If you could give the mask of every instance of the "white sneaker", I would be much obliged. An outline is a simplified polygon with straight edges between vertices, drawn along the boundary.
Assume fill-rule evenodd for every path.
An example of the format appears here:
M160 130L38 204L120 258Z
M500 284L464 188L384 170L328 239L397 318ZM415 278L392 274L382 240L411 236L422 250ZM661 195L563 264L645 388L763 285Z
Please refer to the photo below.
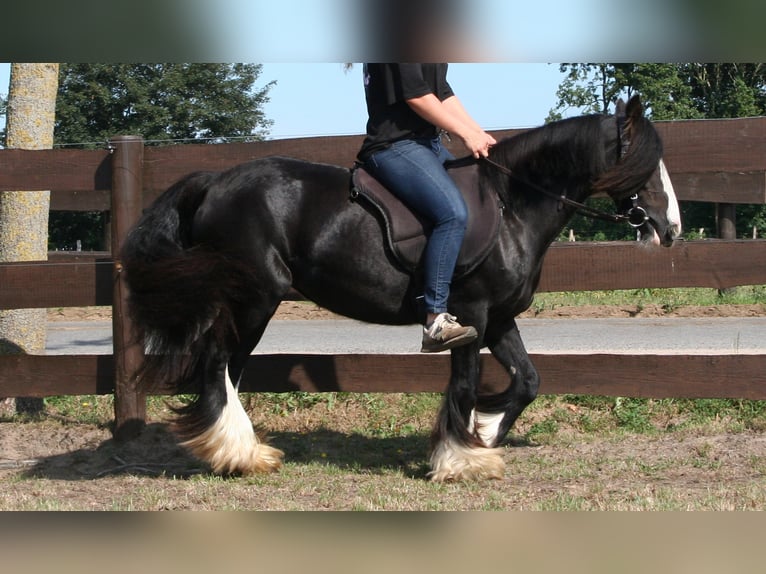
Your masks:
M464 327L457 322L456 317L446 313L441 313L436 318L429 328L424 326L421 352L426 353L439 352L470 343L477 339L478 335L476 329L470 326Z

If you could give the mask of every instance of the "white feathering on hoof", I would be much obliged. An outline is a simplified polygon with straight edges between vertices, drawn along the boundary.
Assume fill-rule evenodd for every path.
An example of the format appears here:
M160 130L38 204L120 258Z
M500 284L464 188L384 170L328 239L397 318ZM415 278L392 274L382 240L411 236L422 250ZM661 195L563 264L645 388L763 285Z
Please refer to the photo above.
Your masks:
M504 474L505 464L502 458L503 448L478 448L462 445L452 438L448 438L439 442L433 450L430 460L432 469L428 476L431 481L438 482L469 480L501 479Z
M472 409L470 417L468 427L469 432L476 435L483 442L485 446L490 447L495 443L499 431L499 427L505 415L505 412L493 413L485 413Z
M281 466L284 453L280 450L262 443L254 431L253 426L239 399L237 392L230 378L227 366L225 374L226 396L226 404L221 411L220 416L212 426L198 436L180 444L188 449L197 457L207 462L215 473L220 474L238 473L244 475L277 471Z

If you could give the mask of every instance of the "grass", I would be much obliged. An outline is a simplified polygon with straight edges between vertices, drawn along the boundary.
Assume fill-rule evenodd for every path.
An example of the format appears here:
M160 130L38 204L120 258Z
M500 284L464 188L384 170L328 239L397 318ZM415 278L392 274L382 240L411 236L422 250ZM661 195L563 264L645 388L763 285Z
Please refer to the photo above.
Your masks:
M439 393L399 393L385 394L332 392L328 393L255 393L242 395L242 401L252 420L271 435L289 443L280 447L288 451L292 460L321 463L333 450L333 461L350 466L359 466L358 459L364 460L363 452L337 445L342 437L356 437L354 442L375 445L370 458L406 459L423 452L422 439L430 433L432 422L441 402ZM520 441L530 444L560 444L573 434L586 438L591 435L600 440L629 435L658 436L676 433L737 433L766 431L766 401L731 399L652 399L579 395L541 395L525 410L512 432ZM70 423L95 425L106 428L111 424L113 403L112 396L62 396L45 398L47 417ZM167 404L174 399L165 397L148 397L147 415L150 420L165 421L171 415ZM24 418L18 415L5 420L21 422Z
M684 306L739 305L766 305L766 285L744 286L721 292L717 289L705 288L650 288L627 290L537 293L531 308L536 311L553 309L564 306L597 305L635 305L640 308L650 305L656 305L668 310Z
M430 433L432 422L443 398L437 393L395 393L391 394L334 392L322 393L293 392L289 393L254 393L241 395L243 404L256 425L268 430L271 435L289 434L295 456L308 459L331 448L339 435L357 435L365 439L381 439L375 446L388 455L406 455L412 447L406 439L419 440ZM514 430L524 441L547 444L559 441L573 432L584 435L597 434L602 437L628 434L652 436L676 431L759 432L766 431L766 401L734 399L652 399L564 394L539 396L525 411ZM108 428L113 418L113 396L84 395L46 397L43 417L79 424L87 424ZM150 420L165 421L172 416L169 406L173 401L184 401L185 397L150 396L147 400L147 415ZM4 420L10 422L24 422L25 415L8 415ZM302 441L301 436L309 433L309 442ZM359 454L348 452L349 461Z
M227 478L196 471L187 476L164 473L144 473L139 469L161 466L164 458L153 459L156 442L148 439L139 451L107 441L55 457L60 468L97 467L86 480L68 478L70 470L0 473L0 509L31 510L162 510L166 509L227 510L269 509L274 510L324 509L347 510L671 510L766 509L764 482L766 454L746 441L766 429L766 401L706 400L659 400L571 395L540 396L518 420L505 455L507 467L505 480L485 483L433 484L426 480L429 429L441 399L438 394L378 394L322 393L311 396L245 395L243 399L253 420L269 430L274 444L286 452L286 466L277 474ZM109 426L111 397L59 397L47 399L46 414L56 420L34 432L72 437L80 426ZM167 417L167 398L151 397L147 403L150 421ZM131 460L131 456L145 457L140 464L120 472L101 472L114 458Z
M113 396L81 395L83 396L55 396L47 397L44 401L48 414L54 414L61 419L98 425L105 424L113 418L114 408L114 401Z
M49 457L58 467L32 471L7 470L0 472L0 510L161 510L165 509L270 510L328 509L345 510L737 510L766 509L766 455L759 437L766 429L766 401L723 399L649 399L577 395L541 396L526 410L512 430L504 456L507 467L505 479L488 483L434 484L427 481L428 436L442 396L432 393L390 394L358 393L253 393L240 397L255 424L267 430L272 442L287 453L285 467L277 474L225 479L202 472L197 462L187 462L187 473L175 458L168 472L156 472L168 459L156 457L157 441L171 441L162 433L131 450L108 439L114 410L112 396L48 397L40 420L8 415L1 422L32 426L32 430L19 436L55 436L63 453ZM541 306L652 304L674 308L685 305L766 304L765 287L747 287L722 295L711 289L638 290L585 293L542 293L534 303ZM149 421L165 421L170 415L168 403L182 398L148 397L147 410ZM98 429L98 440L70 449L70 440L83 429Z
M766 401L731 399L653 399L576 395L540 396L524 413L529 416L538 412L545 413L545 418L531 425L525 435L528 440L553 439L567 428L584 434L595 433L610 435L625 433L651 435L681 431L695 431L743 432L747 431L762 432L766 429Z

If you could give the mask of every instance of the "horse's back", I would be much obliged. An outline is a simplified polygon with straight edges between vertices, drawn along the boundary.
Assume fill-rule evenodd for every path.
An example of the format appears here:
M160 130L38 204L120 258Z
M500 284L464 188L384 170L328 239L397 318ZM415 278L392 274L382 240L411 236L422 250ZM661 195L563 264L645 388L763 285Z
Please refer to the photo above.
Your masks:
M296 158L280 156L268 156L237 165L221 173L211 185L211 193L215 196L226 196L231 199L241 194L248 196L278 193L289 200L294 200L299 193L337 193L340 188L348 189L350 170L339 166L312 162Z
M211 181L205 198L195 215L193 226L196 241L228 244L234 235L247 236L257 231L268 232L276 237L285 232L284 228L299 220L305 225L310 226L312 220L327 216L325 212L341 209L348 196L349 191L350 171L343 167L311 162L291 157L271 156L240 164L219 174Z

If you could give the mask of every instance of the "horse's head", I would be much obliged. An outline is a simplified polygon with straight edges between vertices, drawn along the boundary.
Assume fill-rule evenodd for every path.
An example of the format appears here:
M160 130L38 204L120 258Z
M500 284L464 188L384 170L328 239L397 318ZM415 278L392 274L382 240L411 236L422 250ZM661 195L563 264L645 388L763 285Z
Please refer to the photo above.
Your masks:
M618 208L628 219L629 224L638 230L639 240L647 244L669 246L680 236L682 227L679 207L672 184L663 160L660 159L657 167L644 187L637 193L618 203Z
M637 229L641 241L647 244L670 246L681 233L680 211L673 186L662 158L662 143L654 127L643 115L644 111L639 97L634 95L626 105L621 99L617 104L617 111L614 118L617 123L617 151L619 158L614 168L595 184L610 195L623 215L627 217L629 223Z

